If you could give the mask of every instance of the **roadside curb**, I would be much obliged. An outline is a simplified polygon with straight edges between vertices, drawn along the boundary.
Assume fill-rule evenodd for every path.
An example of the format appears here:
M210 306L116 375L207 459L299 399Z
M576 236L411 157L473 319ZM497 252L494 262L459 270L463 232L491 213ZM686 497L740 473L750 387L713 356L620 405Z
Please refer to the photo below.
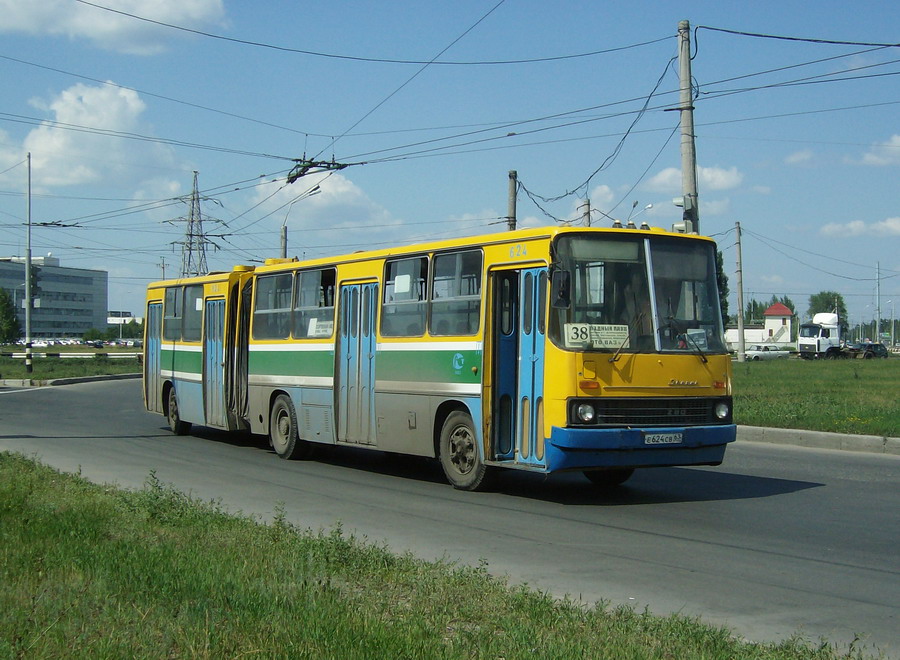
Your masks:
M800 447L877 453L900 456L900 438L866 435L855 435L803 430L745 426L738 426L737 433L737 440L744 441L799 446Z
M119 374L100 376L95 376L64 378L39 380L33 379L0 379L0 387L33 387L56 386L89 382L100 381L132 379L141 378L142 374L138 373L130 374Z

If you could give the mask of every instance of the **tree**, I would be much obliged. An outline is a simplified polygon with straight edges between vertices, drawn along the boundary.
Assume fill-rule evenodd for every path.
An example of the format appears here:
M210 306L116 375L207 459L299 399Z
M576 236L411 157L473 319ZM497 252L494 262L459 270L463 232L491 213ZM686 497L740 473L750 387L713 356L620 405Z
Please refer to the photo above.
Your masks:
M764 324L764 312L770 305L754 299L750 299L746 304L744 319L745 323L752 324Z
M723 326L728 325L728 297L729 291L728 278L724 269L724 263L722 251L716 251L716 272L717 282L720 300L721 314Z
M832 291L823 291L816 294L811 295L809 299L808 313L810 317L818 313L837 313L839 317L841 324L845 325L848 318L847 310L843 298L839 293Z
M4 289L0 289L0 343L13 343L19 339L22 335L21 326L16 315L16 311L14 303L8 292Z
M144 326L143 322L138 322L133 319L126 324L120 330L122 338L131 339L143 338Z

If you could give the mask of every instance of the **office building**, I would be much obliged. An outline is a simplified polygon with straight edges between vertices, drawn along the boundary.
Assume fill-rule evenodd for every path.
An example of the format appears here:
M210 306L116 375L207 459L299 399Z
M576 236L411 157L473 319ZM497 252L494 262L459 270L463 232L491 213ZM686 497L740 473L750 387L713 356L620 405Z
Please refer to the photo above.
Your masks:
M108 298L108 275L106 271L61 266L58 257L32 257L32 264L36 271L38 292L33 294L34 302L31 321L32 339L47 339L80 338L90 329L106 330L107 324ZM0 257L0 288L6 289L15 303L17 313L24 335L25 325L25 257Z

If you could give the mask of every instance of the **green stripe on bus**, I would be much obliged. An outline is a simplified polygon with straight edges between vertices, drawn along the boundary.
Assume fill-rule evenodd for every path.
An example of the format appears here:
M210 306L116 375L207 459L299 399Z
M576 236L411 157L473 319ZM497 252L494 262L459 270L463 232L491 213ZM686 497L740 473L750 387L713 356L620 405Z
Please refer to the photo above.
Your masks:
M193 373L200 374L202 370L203 357L201 352L195 351L181 351L163 348L160 352L160 361L161 369L187 373Z
M249 354L249 374L256 375L327 377L334 377L334 351L256 351Z
M431 383L440 382L470 384L481 383L481 373L482 354L480 350L446 350L410 351L403 350L399 351L382 351L378 353L375 363L377 381L427 382Z

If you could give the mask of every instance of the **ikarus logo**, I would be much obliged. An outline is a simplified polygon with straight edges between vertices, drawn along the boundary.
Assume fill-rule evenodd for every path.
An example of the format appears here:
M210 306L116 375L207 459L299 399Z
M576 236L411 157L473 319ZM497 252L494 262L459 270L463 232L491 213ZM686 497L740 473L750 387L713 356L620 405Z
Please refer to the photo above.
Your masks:
M464 365L465 359L463 353L455 353L452 358L452 366L454 373L458 375L461 374L462 369Z

